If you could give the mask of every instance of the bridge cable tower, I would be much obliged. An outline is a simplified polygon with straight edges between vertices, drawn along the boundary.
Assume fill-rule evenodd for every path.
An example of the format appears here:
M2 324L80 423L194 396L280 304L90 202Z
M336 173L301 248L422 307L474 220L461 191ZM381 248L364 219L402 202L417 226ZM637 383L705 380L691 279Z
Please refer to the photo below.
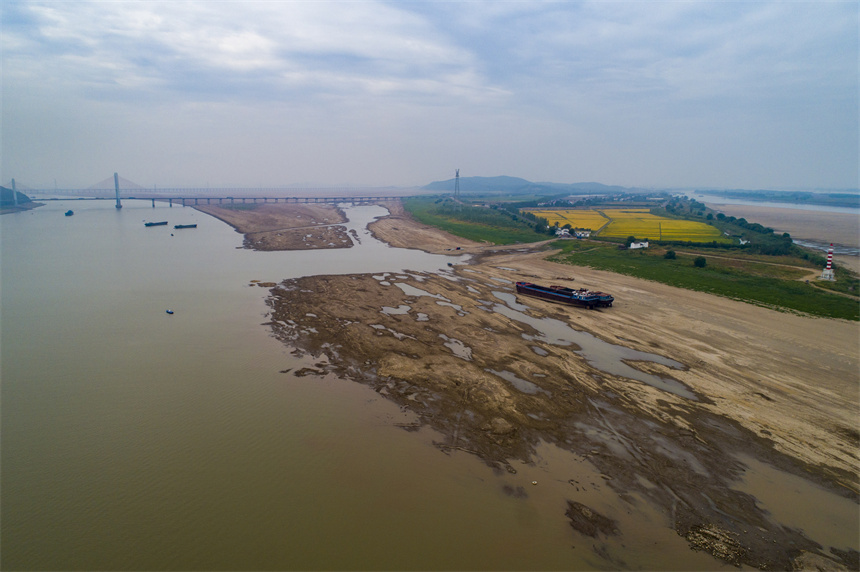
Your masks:
M114 176L114 180L116 196L116 202L115 209L121 209L122 205L120 199L119 186L118 175L115 171Z

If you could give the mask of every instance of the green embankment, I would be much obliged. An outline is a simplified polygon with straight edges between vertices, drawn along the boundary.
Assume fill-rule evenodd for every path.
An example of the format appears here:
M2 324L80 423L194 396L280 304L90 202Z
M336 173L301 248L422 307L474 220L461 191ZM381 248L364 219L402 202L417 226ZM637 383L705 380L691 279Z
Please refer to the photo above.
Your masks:
M496 209L453 204L450 200L420 197L407 199L404 203L405 209L416 219L425 224L439 228L457 236L477 242L486 242L499 245L536 242L550 238L547 234L535 232L533 223L521 218L515 220L509 215Z

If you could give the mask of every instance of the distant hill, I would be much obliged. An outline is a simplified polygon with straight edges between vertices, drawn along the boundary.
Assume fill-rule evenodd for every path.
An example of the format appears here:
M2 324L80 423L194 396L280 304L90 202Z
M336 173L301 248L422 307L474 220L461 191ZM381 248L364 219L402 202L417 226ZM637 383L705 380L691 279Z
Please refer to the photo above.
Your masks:
M485 177L474 176L460 178L460 192L496 193L535 194L609 194L636 191L635 189L618 186L610 186L595 182L565 183L541 182L532 182L521 178L507 176ZM432 182L421 189L432 191L453 192L455 184L455 179Z
M0 186L0 205L5 207L13 205L15 201L12 189ZM19 191L14 191L17 196L18 205L31 202L31 199L27 196Z

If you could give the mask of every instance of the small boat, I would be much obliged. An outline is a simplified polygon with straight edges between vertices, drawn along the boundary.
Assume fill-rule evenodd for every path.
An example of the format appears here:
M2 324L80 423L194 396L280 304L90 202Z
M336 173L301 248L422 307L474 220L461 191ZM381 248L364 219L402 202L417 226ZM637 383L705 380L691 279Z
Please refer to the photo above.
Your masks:
M167 309L166 312L167 314L172 315L174 314L174 311L170 309Z
M162 226L166 225L169 223L167 221L164 221L160 222L149 222L145 223L145 227Z
M517 293L575 306L591 309L595 307L611 307L614 301L614 297L606 293L595 291L590 291L584 288L574 290L570 288L552 285L548 287L526 282L516 282L516 289Z
M187 224L183 225L179 224L181 225L175 225L174 228L177 229L196 228L197 228L197 224Z
M65 212L65 216L73 216L74 214L73 210L69 210Z

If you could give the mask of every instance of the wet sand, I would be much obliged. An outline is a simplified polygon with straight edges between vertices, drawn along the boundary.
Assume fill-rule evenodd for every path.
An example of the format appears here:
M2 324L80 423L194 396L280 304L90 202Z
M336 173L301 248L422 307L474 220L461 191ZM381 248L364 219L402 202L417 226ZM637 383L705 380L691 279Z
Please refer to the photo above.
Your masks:
M858 568L857 544L820 545L798 528L778 519L737 484L753 461L795 476L856 507L860 485L857 420L860 324L794 315L620 275L550 262L531 247L500 248L470 243L415 223L403 213L395 216L370 225L377 237L391 244L440 252L473 252L474 260L445 274L318 276L287 280L271 290L271 327L275 335L298 352L328 357L304 375L331 373L366 384L417 415L420 422L445 436L437 445L442 451L461 450L475 454L502 471L515 471L511 460L529 460L540 443L548 442L579 455L597 467L617 494L646 499L665 514L672 528L693 547L731 564L783 569L823 566ZM514 295L513 284L517 279L599 289L616 295L614 307L589 311ZM576 535L609 534L613 529L601 513L578 503L572 495L566 512ZM603 358L614 353L622 357L621 366L606 366ZM645 353L626 356L619 348Z

